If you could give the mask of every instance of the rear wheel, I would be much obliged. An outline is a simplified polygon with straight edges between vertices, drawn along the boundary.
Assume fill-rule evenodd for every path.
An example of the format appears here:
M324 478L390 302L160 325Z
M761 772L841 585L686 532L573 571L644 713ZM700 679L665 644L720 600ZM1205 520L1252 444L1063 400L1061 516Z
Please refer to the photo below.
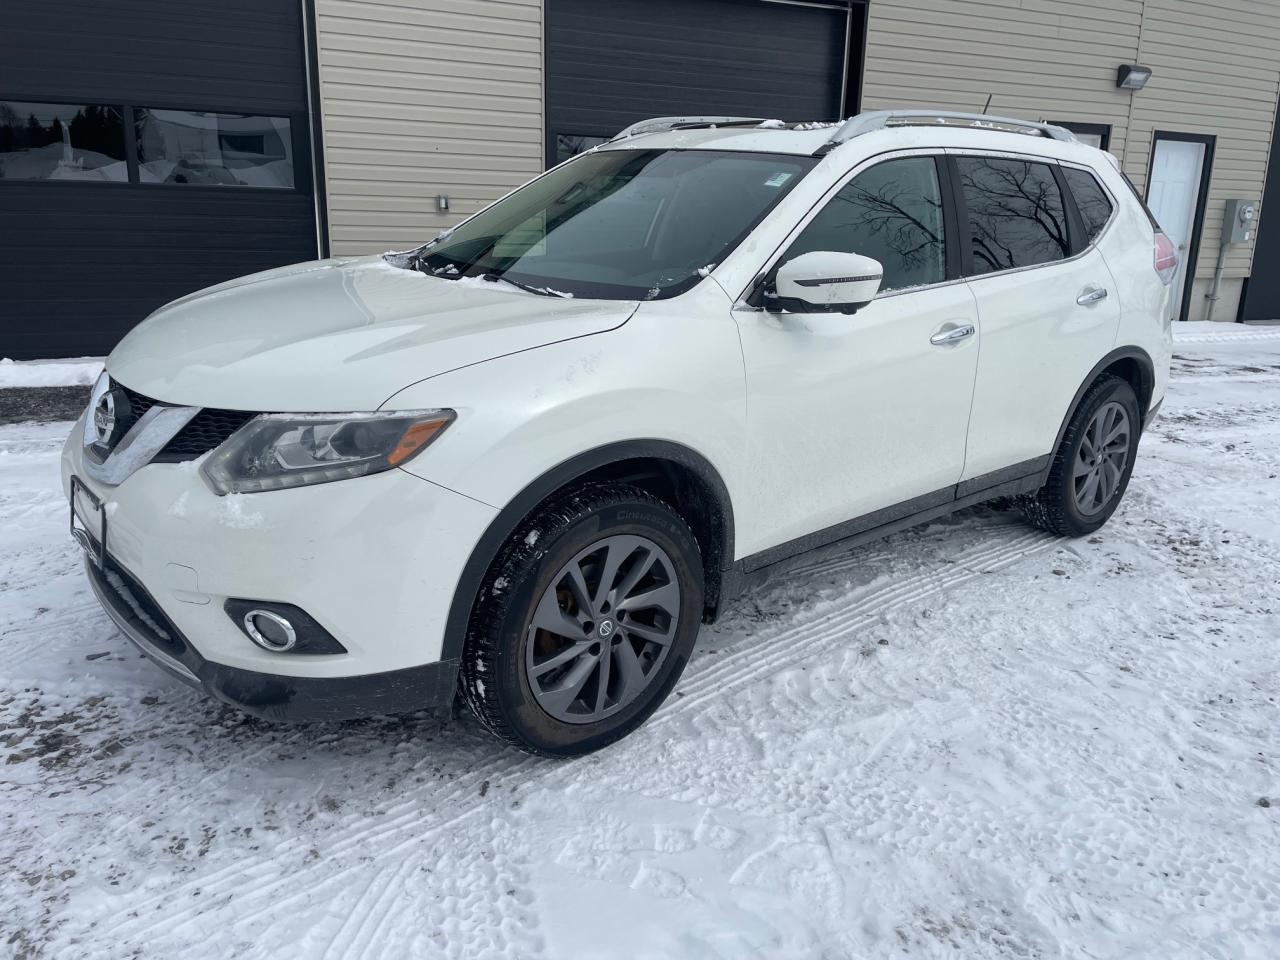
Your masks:
M1141 417L1136 396L1129 383L1110 375L1103 375L1088 391L1074 414L1055 455L1046 484L1039 491L1022 499L1023 508L1029 520L1041 528L1060 535L1079 536L1093 532L1105 524L1120 503L1131 475L1141 431Z
M668 506L639 488L612 482L577 491L553 501L516 530L489 571L473 614L464 652L460 681L464 697L487 728L521 750L552 756L572 756L596 750L632 732L662 703L682 672L696 639L703 603L702 567L697 543L683 520Z

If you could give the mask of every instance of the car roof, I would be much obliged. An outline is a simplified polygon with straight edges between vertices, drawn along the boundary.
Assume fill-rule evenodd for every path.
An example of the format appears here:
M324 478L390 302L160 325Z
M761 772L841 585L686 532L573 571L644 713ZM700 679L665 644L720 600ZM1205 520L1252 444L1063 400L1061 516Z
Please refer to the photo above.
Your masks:
M880 128L855 136L830 151L854 158L892 150L942 148L983 150L1037 155L1096 167L1100 164L1116 165L1114 159L1100 150L1077 141L1025 133L960 126L919 124ZM601 144L595 150L642 149L713 150L775 153L809 156L820 155L842 124L831 122L819 122L784 124L774 119L753 125L703 126L635 134Z
M641 133L601 145L598 149L685 149L741 151L812 155L829 139L840 123L828 122L770 127L762 126L712 126ZM779 121L764 121L765 124L779 124Z

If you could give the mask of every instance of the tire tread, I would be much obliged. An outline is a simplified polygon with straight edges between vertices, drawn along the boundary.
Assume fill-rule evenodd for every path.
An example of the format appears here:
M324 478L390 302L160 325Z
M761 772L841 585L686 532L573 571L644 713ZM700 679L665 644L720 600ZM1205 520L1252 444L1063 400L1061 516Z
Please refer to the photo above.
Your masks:
M1088 426L1099 397L1114 390L1117 385L1130 386L1122 378L1105 373L1097 379L1081 399L1054 455L1046 482L1038 491L1019 496L1019 503L1028 522L1038 528L1060 536L1079 535L1065 509L1065 490L1069 482L1069 452L1075 450L1076 440ZM1136 457L1136 437L1134 453Z
M541 756L563 758L562 754L541 749L524 739L506 717L499 702L497 682L485 683L485 677L494 675L494 665L511 591L498 588L501 582L511 583L559 535L590 513L623 502L639 502L665 510L683 522L678 513L667 503L640 487L621 482L603 482L570 489L549 499L520 523L500 552L481 583L479 597L487 600L474 605L465 640L459 682L460 695L486 730L516 749ZM530 534L537 529L539 535L533 543L529 542ZM689 537L696 545L696 539L690 531Z

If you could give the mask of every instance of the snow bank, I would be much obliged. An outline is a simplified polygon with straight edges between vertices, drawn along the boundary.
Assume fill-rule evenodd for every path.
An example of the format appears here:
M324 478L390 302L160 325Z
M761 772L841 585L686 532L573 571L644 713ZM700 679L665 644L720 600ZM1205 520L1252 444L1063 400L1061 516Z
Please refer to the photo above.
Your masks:
M17 387L42 387L91 385L97 378L103 368L103 358L82 357L70 359L18 361L7 358L0 359L0 388Z
M1211 321L1191 321L1173 323L1173 332L1175 343L1205 343L1280 340L1280 326L1263 326Z

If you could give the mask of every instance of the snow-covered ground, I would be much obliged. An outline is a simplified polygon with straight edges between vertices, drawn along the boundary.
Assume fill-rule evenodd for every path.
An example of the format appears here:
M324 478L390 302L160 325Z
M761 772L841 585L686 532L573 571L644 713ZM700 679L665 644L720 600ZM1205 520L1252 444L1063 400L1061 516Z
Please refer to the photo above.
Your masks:
M1184 331L1165 412L1146 437L1127 500L1109 526L1085 541L1059 540L1024 527L1015 513L981 508L808 568L736 604L722 623L706 630L676 696L638 733L602 754L566 764L530 759L499 747L466 717L446 726L425 717L306 727L270 727L214 705L143 662L96 608L84 582L56 482L57 451L68 424L0 428L0 948L0 955L69 958L705 958L1278 958L1280 947L1280 331Z

